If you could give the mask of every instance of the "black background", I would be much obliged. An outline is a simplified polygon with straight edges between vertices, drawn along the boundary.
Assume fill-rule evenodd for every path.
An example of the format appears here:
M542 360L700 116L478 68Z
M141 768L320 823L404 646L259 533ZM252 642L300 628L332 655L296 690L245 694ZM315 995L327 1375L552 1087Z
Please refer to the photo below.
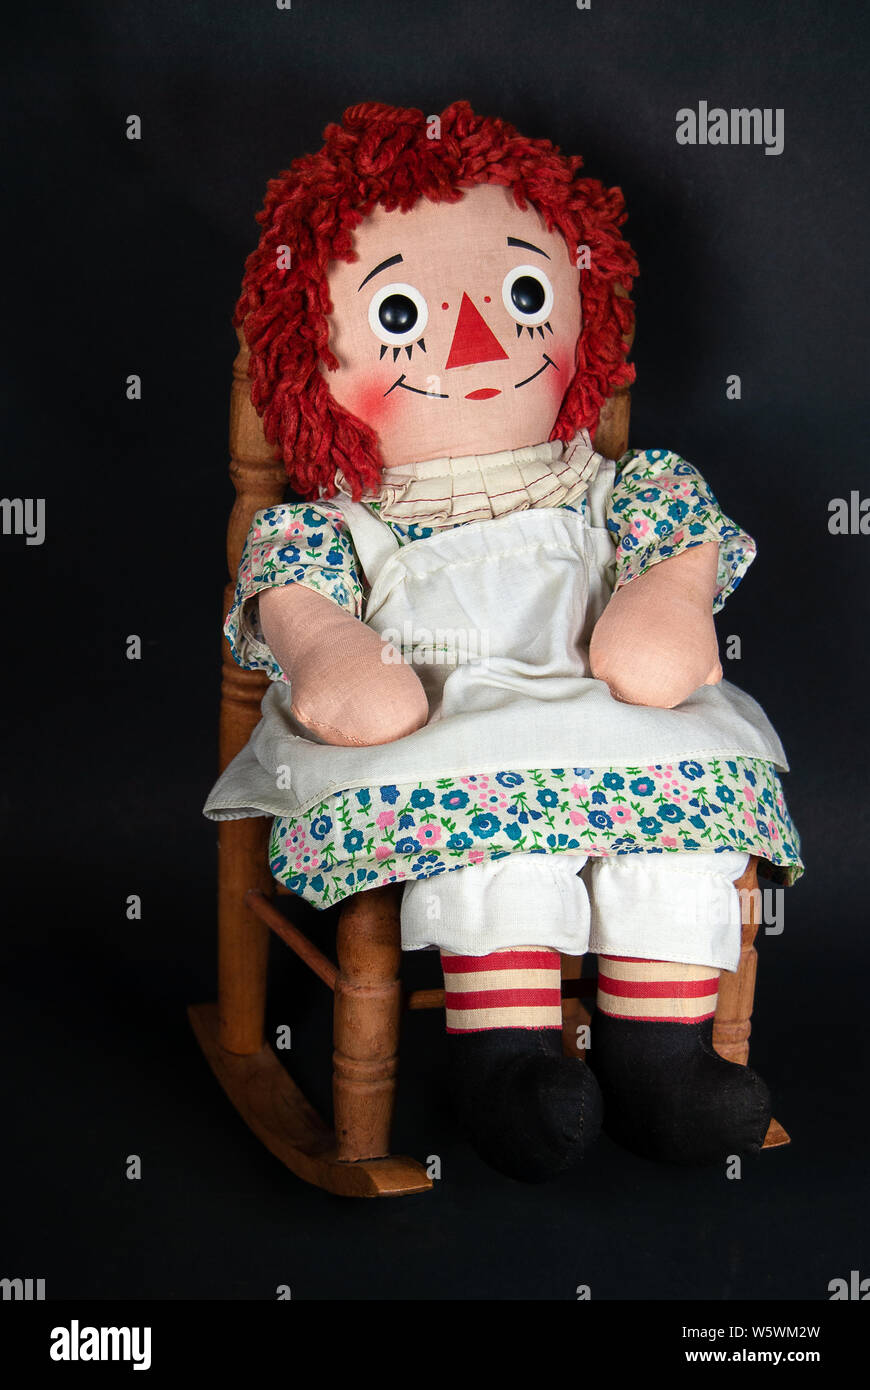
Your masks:
M829 1280L870 1271L867 1231L867 584L870 537L828 534L829 499L869 488L865 458L866 148L863 83L868 57L864 5L807 0L596 0L583 12L570 0L295 1L287 12L260 1L37 5L3 22L7 38L4 496L46 498L46 543L1 537L5 612L3 818L4 1227L0 1276L45 1277L49 1299L271 1299L287 1283L296 1299L570 1299L587 1283L595 1299L826 1299ZM794 1143L745 1166L743 1180L651 1165L602 1140L578 1176L528 1189L488 1171L454 1130L442 1084L443 1040L437 1015L411 1015L404 1037L396 1151L441 1156L444 1176L430 1196L375 1203L340 1201L301 1184L258 1145L221 1094L188 1032L184 1005L215 997L215 831L199 812L215 773L224 531L232 496L225 467L232 310L267 179L319 142L323 125L355 101L379 99L437 112L457 96L584 156L588 173L624 187L640 269L632 444L676 449L699 466L728 512L758 540L760 558L719 619L720 637L740 635L743 657L725 672L764 704L791 755L786 798L802 835L807 877L786 894L784 934L762 938L752 1055ZM326 992L283 953L272 968L270 1018L294 1026L291 1070L328 1105L329 1027ZM677 146L674 113L698 104L784 108L786 149ZM326 944L332 923L302 910L302 921ZM127 374L142 375L143 400L125 400ZM727 374L742 376L743 400L725 400ZM125 660L127 634L142 636L143 660ZM126 1155L142 1156L142 1181L125 1180ZM128 114L142 116L142 141L124 138ZM131 893L142 895L142 921L124 915Z

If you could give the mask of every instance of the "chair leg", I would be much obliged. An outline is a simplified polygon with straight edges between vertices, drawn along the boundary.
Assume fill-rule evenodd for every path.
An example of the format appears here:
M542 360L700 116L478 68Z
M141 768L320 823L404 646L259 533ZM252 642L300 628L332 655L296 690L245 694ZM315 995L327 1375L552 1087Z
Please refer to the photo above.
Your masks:
M590 1023L590 1014L578 998L569 996L562 999L562 1053L570 1058L585 1057L585 1047L578 1045L578 1027ZM561 976L563 981L574 981L582 978L583 956L562 954L561 959Z
M250 912L244 901L245 892L255 886L268 893L271 880L268 868L267 846L269 830L269 819L258 817L219 823L218 941L218 1000L220 1045L227 1052L239 1055L256 1054L263 1048L263 1025L265 1005L269 931L267 926Z
M341 970L336 983L335 1134L316 1113L262 1036L265 965L264 943L250 930L249 913L226 916L228 949L223 952L222 1001L236 1046L225 1045L214 1004L191 1006L188 1011L192 1027L213 1072L243 1120L269 1151L302 1179L337 1195L363 1197L407 1195L432 1190L432 1180L417 1160L388 1153L395 1084L400 1000L398 905L392 889L381 889L355 896L344 909L339 926L339 956ZM233 856L253 852L253 830L233 844ZM248 888L257 882L256 873L246 880ZM258 1048L250 1047L258 1035L262 1039ZM247 820L226 825L251 826Z
M740 958L736 972L721 971L717 1007L714 1023L713 1042L718 1053L727 1060L743 1065L748 1063L751 1026L757 966L757 954L754 943L761 917L757 872L757 858L752 856L744 874L735 884L741 896L742 920L742 940ZM763 1146L766 1150L790 1143L789 1136L776 1119L772 1119Z
M401 994L399 975L401 955L398 889L389 886L356 894L343 907L338 924L337 943L339 973L335 988L333 1092L337 1157L349 1163L388 1155L396 1084Z
M757 954L754 943L760 919L757 873L757 858L752 856L745 872L734 884L741 896L742 924L742 939L739 963L736 972L722 971L720 975L719 993L714 1025L713 1039L716 1050L727 1060L744 1065L748 1062L751 1025L757 965Z

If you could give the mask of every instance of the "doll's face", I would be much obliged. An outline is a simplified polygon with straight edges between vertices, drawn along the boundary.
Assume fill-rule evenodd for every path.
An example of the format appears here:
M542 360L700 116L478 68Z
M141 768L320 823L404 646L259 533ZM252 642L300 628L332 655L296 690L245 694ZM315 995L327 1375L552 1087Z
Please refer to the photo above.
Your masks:
M579 276L562 235L549 232L536 210L519 211L509 190L493 185L477 185L454 204L419 201L409 214L377 208L356 230L354 243L359 260L331 264L328 283L333 310L330 320L330 345L341 366L326 376L335 401L375 430L386 468L426 458L485 453L539 443L548 438L574 371L581 320Z

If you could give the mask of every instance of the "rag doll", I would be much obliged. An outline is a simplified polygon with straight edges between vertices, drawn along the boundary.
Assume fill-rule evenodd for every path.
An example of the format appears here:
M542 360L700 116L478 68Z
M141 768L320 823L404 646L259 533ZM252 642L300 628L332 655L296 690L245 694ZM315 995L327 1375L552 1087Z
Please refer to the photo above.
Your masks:
M325 144L270 183L236 315L251 350L252 399L300 500L255 515L225 629L237 662L271 677L255 735L218 781L205 807L210 817L272 815L271 873L319 909L379 884L402 882L402 948L438 948L443 964L451 1091L470 1138L488 1163L516 1178L537 1181L576 1165L602 1128L634 1152L663 1161L700 1164L760 1149L771 1116L768 1090L756 1072L722 1060L711 1045L720 970L735 970L741 945L737 880L755 854L785 883L803 867L777 773L787 767L779 739L758 704L722 678L713 617L754 559L754 541L725 515L696 467L667 449L631 450L615 462L596 452L591 441L605 399L634 376L625 359L636 261L622 234L623 194L581 174L581 160L456 102L437 118L380 104L357 105L324 132ZM560 954L599 954L598 995L587 1062L561 1055Z

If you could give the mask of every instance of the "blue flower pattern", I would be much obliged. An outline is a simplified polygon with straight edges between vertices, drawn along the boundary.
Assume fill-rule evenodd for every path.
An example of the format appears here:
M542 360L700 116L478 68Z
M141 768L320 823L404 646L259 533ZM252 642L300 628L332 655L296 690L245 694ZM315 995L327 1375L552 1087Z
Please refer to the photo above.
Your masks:
M376 884L421 878L517 852L598 855L738 850L762 855L782 882L792 882L802 873L799 840L787 810L776 770L762 759L680 760L675 766L517 770L438 779L437 783L357 788L337 795L293 818L278 816L273 822L270 849L271 872L293 892L322 908ZM716 612L739 583L755 556L755 542L723 514L709 486L693 466L667 450L630 451L619 460L606 520L616 548L616 588L632 580L654 564L692 546L716 540L720 546ZM236 589L224 630L238 665L266 671L271 680L286 679L261 635L256 594L272 586L300 582L360 618L365 585L342 512L327 502L282 504L256 513L244 548ZM434 528L388 522L400 546L427 538Z

